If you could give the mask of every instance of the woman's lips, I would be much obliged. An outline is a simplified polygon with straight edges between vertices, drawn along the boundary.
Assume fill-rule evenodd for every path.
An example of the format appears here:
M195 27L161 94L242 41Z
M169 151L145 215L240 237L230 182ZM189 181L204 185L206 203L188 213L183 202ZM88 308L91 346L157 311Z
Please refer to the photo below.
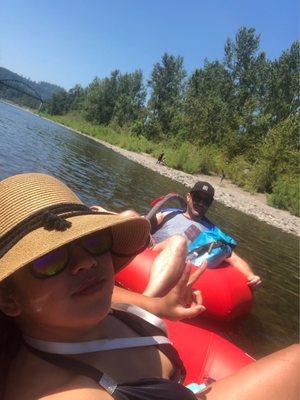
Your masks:
M83 282L73 293L72 296L82 296L92 294L97 292L101 290L104 284L105 279L93 279L95 280Z

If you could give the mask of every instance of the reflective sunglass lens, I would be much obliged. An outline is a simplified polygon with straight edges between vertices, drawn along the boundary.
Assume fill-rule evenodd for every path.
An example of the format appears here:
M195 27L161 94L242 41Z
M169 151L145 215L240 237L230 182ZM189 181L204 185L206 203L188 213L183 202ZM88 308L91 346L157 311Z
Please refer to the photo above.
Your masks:
M201 203L205 205L205 206L209 206L212 202L212 199L198 196L193 195L195 196L192 196L193 202L196 203L200 204Z
M105 231L107 232L97 233L88 236L81 239L80 244L89 252L94 255L98 255L103 254L111 250L112 246L112 236L110 231Z
M45 278L53 276L59 273L64 269L68 262L68 251L67 247L61 247L49 253L30 263L30 269L33 275L38 278Z

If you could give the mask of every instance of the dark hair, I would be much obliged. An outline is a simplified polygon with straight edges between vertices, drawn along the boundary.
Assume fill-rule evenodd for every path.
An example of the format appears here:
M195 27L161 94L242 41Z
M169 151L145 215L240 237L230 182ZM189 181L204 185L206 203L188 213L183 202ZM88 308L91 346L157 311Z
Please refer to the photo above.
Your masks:
M5 384L9 368L11 362L18 352L21 342L21 333L17 327L13 318L7 316L0 311L0 399L2 399L4 395L5 389ZM10 289L10 284L9 279L5 279L4 281L0 283L0 290L6 291Z

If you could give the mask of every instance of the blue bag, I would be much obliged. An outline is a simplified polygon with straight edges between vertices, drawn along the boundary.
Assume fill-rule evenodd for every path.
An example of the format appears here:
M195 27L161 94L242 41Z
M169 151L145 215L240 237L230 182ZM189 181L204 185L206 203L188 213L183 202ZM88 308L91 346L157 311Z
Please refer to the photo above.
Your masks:
M207 268L214 268L218 266L225 258L230 257L233 249L238 243L231 237L209 221L208 219L204 218L203 221L208 230L201 232L196 238L188 247L188 253L187 260L190 260L195 266L200 266L203 261L207 260L208 263Z

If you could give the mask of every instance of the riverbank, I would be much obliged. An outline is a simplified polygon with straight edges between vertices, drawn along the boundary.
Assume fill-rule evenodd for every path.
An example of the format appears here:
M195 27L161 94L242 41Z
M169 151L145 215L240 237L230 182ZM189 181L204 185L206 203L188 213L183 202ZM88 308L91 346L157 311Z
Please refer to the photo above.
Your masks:
M215 199L223 204L252 216L282 230L300 236L300 218L292 215L289 212L273 208L266 204L266 196L263 194L251 194L244 191L229 181L225 179L220 184L220 178L201 174L191 175L156 163L156 159L147 154L141 154L119 148L101 140L95 139L103 145L124 156L152 170L180 183L184 184L187 188L191 188L197 181L201 180L210 182L215 188Z
M138 153L121 148L99 139L86 134L46 117L15 105L9 103L9 105L22 109L24 111L30 112L52 122L54 122L77 133L88 137L100 143L125 157L146 167L158 173L183 184L188 188L192 187L196 181L200 180L209 181L215 187L216 191L215 196L216 200L227 206L235 209L254 217L286 232L300 236L300 218L292 215L289 212L277 209L267 205L266 195L257 193L252 194L243 190L225 178L220 184L220 177L200 174L190 174L156 163L156 159L148 154L144 153Z
M210 182L215 188L215 199L226 206L233 208L254 217L286 232L300 236L300 218L292 215L286 211L277 209L267 205L266 195L258 193L252 194L243 190L225 178L220 184L220 177L201 174L190 174L177 170L168 167L157 163L155 158L145 153L138 153L121 148L104 141L81 132L75 129L66 127L75 132L88 137L98 142L127 158L171 179L184 184L187 188L191 188L197 181L201 180ZM66 125L55 122L64 127ZM52 120L45 117L41 117L49 120L53 122Z

